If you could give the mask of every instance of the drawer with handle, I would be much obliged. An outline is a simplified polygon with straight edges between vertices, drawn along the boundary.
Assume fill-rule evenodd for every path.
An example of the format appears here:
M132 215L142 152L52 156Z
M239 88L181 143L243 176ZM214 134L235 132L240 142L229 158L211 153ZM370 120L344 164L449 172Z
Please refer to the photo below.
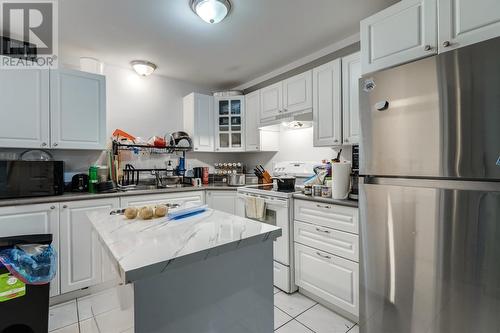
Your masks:
M301 288L352 314L357 317L359 310L359 264L322 251L317 250L297 243L295 243L295 283Z
M324 227L308 223L298 221L294 221L294 241L338 256L357 262L359 261L359 237L353 234Z
M359 230L359 224L358 209L351 207L301 200L294 200L294 218L299 221L311 223L326 227L348 232L358 234Z

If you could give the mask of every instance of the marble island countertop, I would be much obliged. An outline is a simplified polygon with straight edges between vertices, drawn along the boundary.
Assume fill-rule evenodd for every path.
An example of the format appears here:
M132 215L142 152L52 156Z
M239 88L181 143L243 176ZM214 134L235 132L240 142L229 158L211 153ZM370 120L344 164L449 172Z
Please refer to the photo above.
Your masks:
M112 216L106 213L89 213L89 217L100 240L120 273L121 278L124 283L130 283L183 265L205 260L221 253L260 242L271 240L281 236L281 228L240 217L219 211L209 209L201 214L178 220L169 220L165 217L152 220L128 220L122 215Z

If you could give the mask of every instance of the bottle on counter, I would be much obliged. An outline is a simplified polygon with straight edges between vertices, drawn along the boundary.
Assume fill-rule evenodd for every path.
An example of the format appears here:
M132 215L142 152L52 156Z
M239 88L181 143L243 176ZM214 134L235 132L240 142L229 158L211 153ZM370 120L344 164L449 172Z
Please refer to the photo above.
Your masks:
M97 193L98 175L98 167L96 166L91 166L89 169L89 175L88 179L89 183L88 187L89 193Z
M174 168L173 168L171 160L169 160L167 165L166 168L166 176L168 177L172 177L174 174Z

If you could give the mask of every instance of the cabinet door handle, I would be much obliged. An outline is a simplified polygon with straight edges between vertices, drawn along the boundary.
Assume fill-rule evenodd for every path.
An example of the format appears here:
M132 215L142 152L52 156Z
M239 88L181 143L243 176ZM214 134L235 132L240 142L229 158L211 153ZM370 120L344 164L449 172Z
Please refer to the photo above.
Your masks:
M51 210L55 209L55 206L51 206L50 209L53 209Z
M336 143L339 141L336 139L333 141Z
M331 231L320 229L321 228L316 228L317 231L320 232L329 234L330 232Z
M344 142L349 142L349 140L348 139L344 139Z
M63 208L67 208L68 206L67 205L63 205Z
M40 145L43 147L47 146L47 143L44 142Z
M448 47L452 44L448 41L444 41L443 43L443 47Z
M58 146L58 143L53 143L53 146L56 147Z
M425 45L424 49L425 51L429 51L433 49L432 48L430 45Z
M331 207L332 206L324 205L317 204L318 209L319 208L323 208L330 209Z
M331 259L331 256L325 255L321 254L323 253L317 252L316 253L317 255L322 258L327 259Z

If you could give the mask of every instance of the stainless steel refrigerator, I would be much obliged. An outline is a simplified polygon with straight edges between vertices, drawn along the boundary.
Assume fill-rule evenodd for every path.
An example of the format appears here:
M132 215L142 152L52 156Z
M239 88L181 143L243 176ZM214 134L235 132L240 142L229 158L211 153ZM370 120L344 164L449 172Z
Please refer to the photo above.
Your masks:
M488 41L365 76L360 80L360 104L362 136L360 158L361 269L360 274L360 332L375 333L500 333L500 38Z

